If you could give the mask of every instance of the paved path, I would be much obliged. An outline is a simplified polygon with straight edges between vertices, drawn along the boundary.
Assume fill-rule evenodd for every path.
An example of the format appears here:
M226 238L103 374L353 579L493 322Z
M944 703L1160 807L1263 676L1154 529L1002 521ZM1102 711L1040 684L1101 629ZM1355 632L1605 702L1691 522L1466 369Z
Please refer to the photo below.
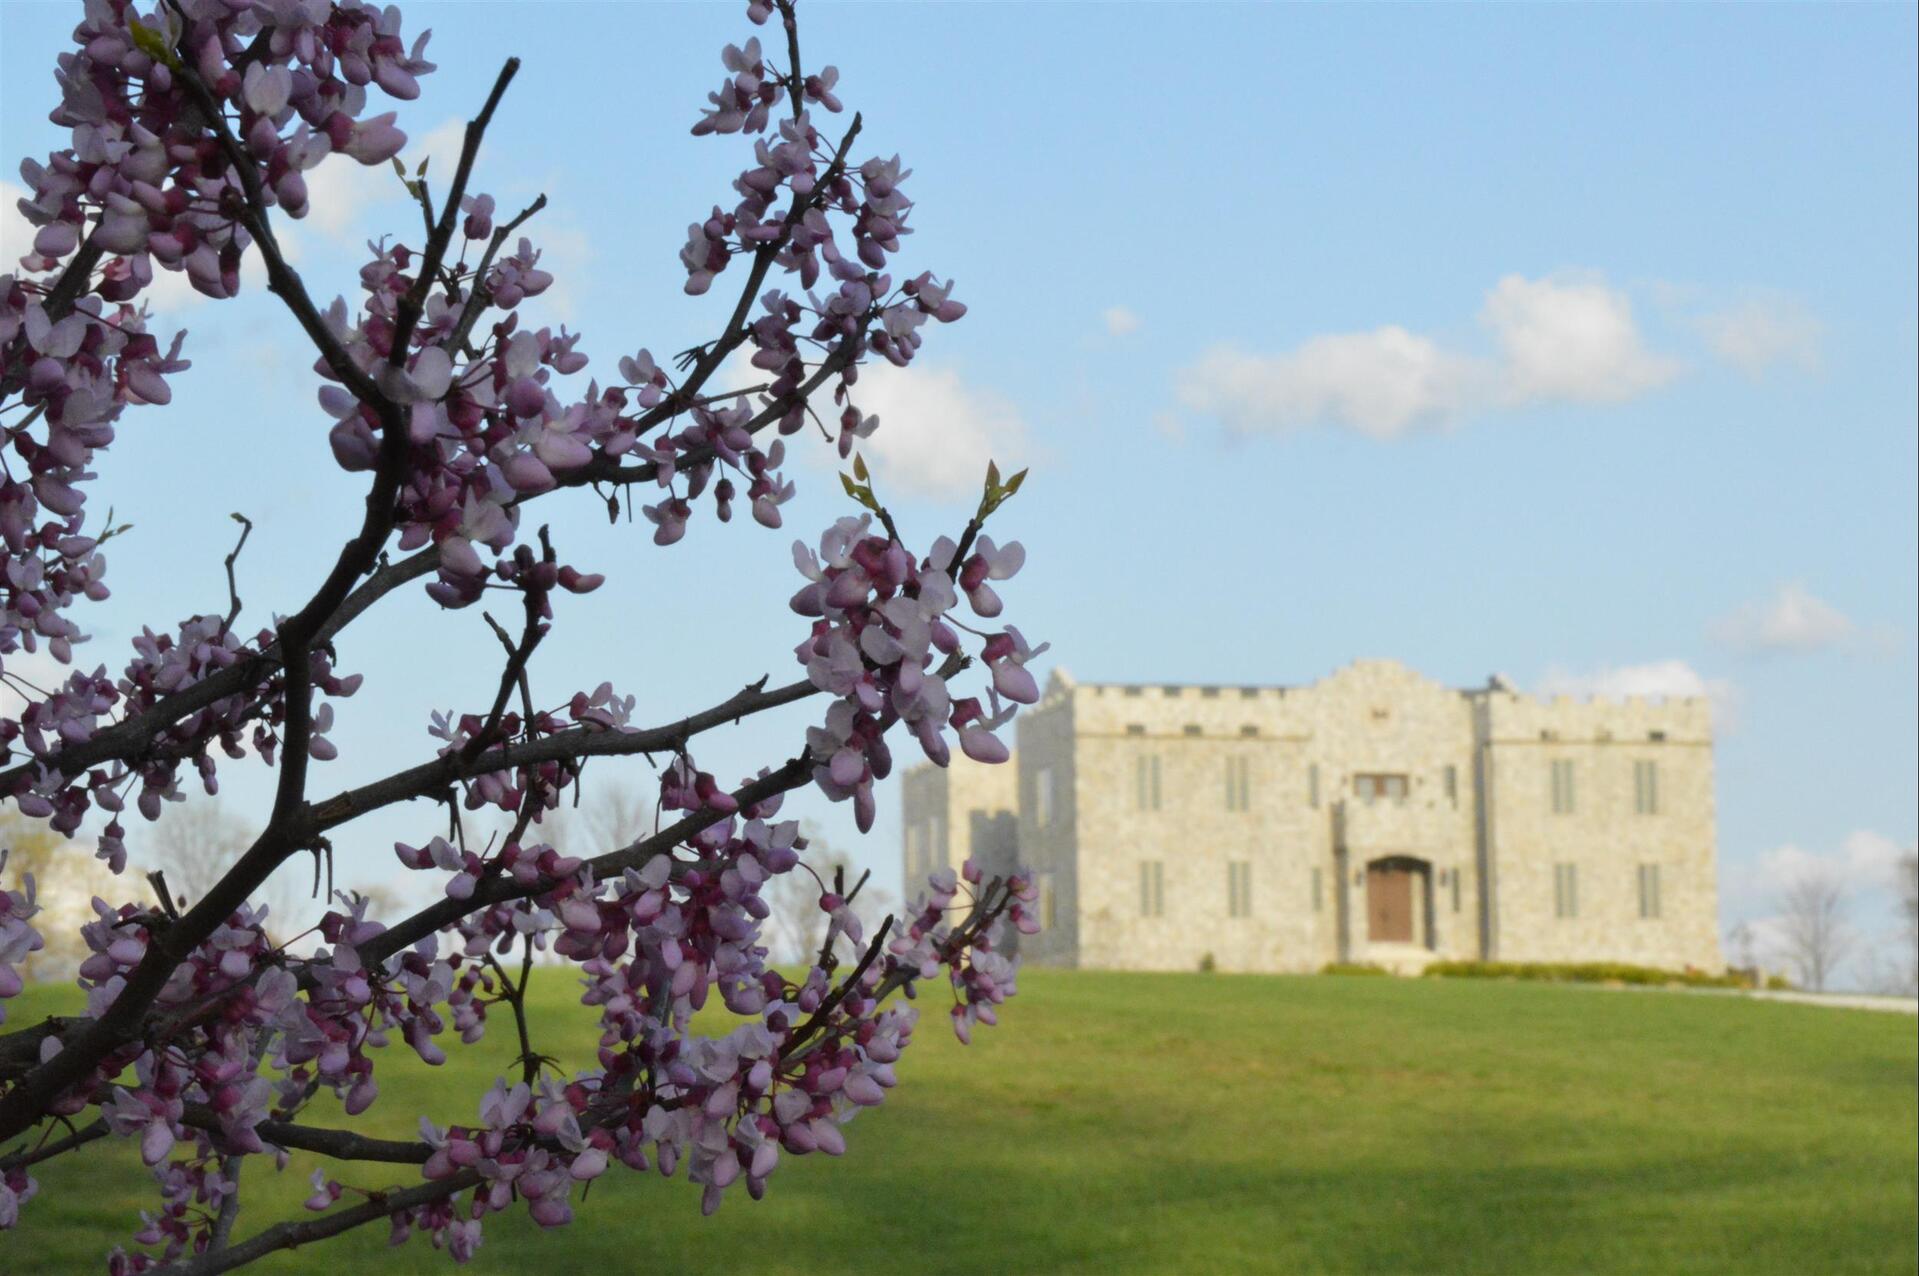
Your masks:
M1601 991L1620 991L1640 993L1670 993L1774 1001L1834 1008L1912 1015L1919 1015L1919 999L1903 997L1852 993L1818 993L1794 990L1759 990L1717 987L1701 987L1672 984L1663 985L1565 982L1556 986L1585 988Z
M1865 994L1827 994L1793 991L1752 991L1743 995L1756 999L1771 1000L1839 1008L1919 1015L1919 999Z

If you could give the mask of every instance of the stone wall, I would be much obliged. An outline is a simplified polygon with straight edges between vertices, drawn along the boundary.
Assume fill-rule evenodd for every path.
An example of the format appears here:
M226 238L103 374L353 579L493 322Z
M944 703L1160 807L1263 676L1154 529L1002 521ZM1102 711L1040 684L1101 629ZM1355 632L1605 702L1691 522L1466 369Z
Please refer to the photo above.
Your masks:
M1312 823L1299 759L1303 736L1280 688L1072 686L1074 782L1075 910L1072 954L1078 964L1099 968L1194 969L1208 958L1221 970L1273 970L1304 965L1331 913L1311 911ZM1245 899L1235 908L1234 876Z
M1338 959L1416 969L1431 959L1622 960L1654 965L1718 967L1710 722L1704 702L1546 703L1497 689L1447 689L1392 661L1360 661L1306 688L1080 684L1058 670L1038 703L1018 717L1017 767L918 768L904 775L905 867L960 863L970 851L994 865L1012 853L1039 876L1044 932L1023 946L1029 960L1110 969L1193 969L1208 959L1221 970L1311 970ZM1374 943L1368 935L1367 865L1386 861L1414 873L1418 922L1412 943ZM1659 811L1636 812L1634 762L1657 764ZM1555 863L1576 865L1578 905L1562 918L1555 907ZM1571 762L1572 810L1555 812L1550 764ZM1641 917L1642 866L1658 866L1658 916ZM1390 796L1378 792L1373 776L1394 777Z
M1040 703L1024 710L1017 716L1019 806L1018 813L1018 851L1021 862L1035 874L1040 893L1039 908L1042 930L1038 935L1022 937L1022 954L1025 959L1055 965L1078 965L1082 925L1077 831L1084 806L1078 782L1083 758L1076 752L1075 699L1070 677L1056 672L1047 683Z
M1488 854L1496 872L1497 959L1515 961L1622 961L1653 966L1719 969L1723 964L1718 937L1714 807L1709 706L1701 699L1584 703L1564 698L1543 702L1503 691L1486 696L1491 809ZM1657 916L1641 916L1641 866L1657 869ZM1557 760L1571 780L1571 811L1554 811L1552 765ZM1656 777L1656 811L1640 810L1639 779L1648 763ZM1575 899L1564 901L1564 869L1570 867Z
M1347 923L1346 944L1320 948L1319 961L1342 960L1414 967L1431 957L1471 960L1480 956L1475 797L1471 782L1474 732L1471 706L1465 697L1392 661L1358 661L1296 694L1309 726L1308 765L1317 768L1322 799L1335 804L1337 837L1324 848L1323 861L1334 875ZM1400 944L1374 944L1367 935L1366 866L1373 861L1412 858L1428 866L1415 901L1422 916L1412 953ZM1359 776L1405 776L1408 790L1402 799L1364 797Z
M902 885L908 903L922 891L927 877L945 866L958 872L969 856L978 858L984 873L1005 873L1016 863L1017 833L1016 757L1001 765L977 764L956 751L945 769L925 763L906 769L901 780L902 858Z

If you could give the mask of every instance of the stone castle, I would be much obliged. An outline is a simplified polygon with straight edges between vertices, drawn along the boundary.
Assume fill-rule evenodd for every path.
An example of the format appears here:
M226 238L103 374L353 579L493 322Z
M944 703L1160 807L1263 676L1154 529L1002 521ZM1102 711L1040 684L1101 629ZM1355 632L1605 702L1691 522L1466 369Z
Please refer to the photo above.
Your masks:
M1309 971L1333 962L1373 963L1410 972L1434 960L1613 962L1719 970L1710 712L1704 699L1585 701L1528 698L1495 677L1484 688L1447 689L1392 661L1360 661L1305 687L1080 684L1056 670L1038 704L1019 714L1015 760L1002 766L914 767L901 780L906 882L974 856L989 873L1023 863L1038 874L1043 932L1022 942L1027 960L1082 968L1167 970Z

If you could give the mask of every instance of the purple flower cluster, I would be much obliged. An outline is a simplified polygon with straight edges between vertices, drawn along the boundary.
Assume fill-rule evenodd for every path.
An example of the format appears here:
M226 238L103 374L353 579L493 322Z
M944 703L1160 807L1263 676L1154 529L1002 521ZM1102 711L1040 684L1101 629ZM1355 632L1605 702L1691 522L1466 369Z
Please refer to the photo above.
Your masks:
M105 598L98 534L85 533L83 485L94 453L112 443L115 422L126 406L170 401L167 376L185 369L178 334L164 354L131 302L153 281L155 268L183 273L196 290L215 298L234 296L250 235L238 215L247 182L205 123L208 106L233 113L235 135L263 201L296 218L306 212L306 173L336 150L369 165L389 159L404 142L391 114L364 116L369 82L402 100L417 96L424 36L409 51L400 43L398 11L348 0L190 0L143 17L122 0L94 0L74 35L77 48L59 58L60 104L51 119L72 131L71 147L21 169L29 193L19 210L38 231L18 274L0 274L0 406L23 414L0 427L25 471L0 477L0 532L11 555L0 605L0 657L45 642L62 662L84 635L64 613L78 597Z
M809 636L795 651L814 686L836 697L822 726L808 730L809 751L818 762L814 779L832 801L853 800L858 827L866 832L876 817L872 784L890 774L893 757L884 737L895 723L904 723L930 761L945 766L951 754L943 732L950 725L966 755L980 762L1005 762L1009 752L994 732L1011 720L1018 703L1036 703L1039 692L1023 663L1046 646L1029 650L1016 629L986 637L980 656L994 673L986 707L975 697L954 698L934 660L960 653L959 630L970 628L950 617L958 601L952 569L961 547L943 536L919 563L896 539L870 534L871 516L842 518L822 537L817 555L802 542L794 542L794 564L809 583L795 594L790 605L798 615L815 618ZM960 578L976 616L996 616L1002 607L985 580L1010 578L1024 562L1024 549L1016 542L1001 549L984 536L961 566Z
M110 815L98 836L96 854L117 873L126 865L125 830L119 818L130 793L144 818L157 820L165 804L185 799L179 782L181 767L192 764L206 794L218 792L216 746L232 760L246 757L248 744L267 765L274 762L284 710L284 676L275 676L243 693L223 696L157 731L139 764L98 767L74 777L46 763L63 747L85 743L114 717L138 715L271 646L273 631L261 631L249 650L221 617L202 615L183 621L176 634L156 634L149 628L132 641L135 653L121 677L113 680L102 666L90 672L75 670L43 698L28 703L17 720L0 721L0 762L14 760L16 744L39 764L12 799L22 815L47 819L54 830L71 836L94 805ZM329 653L315 650L308 659L311 684L328 696L347 698L360 688L362 676L336 674ZM337 752L325 734L334 718L331 703L320 704L306 750L315 760L331 760Z
M239 1189L234 1159L302 1148L352 1160L357 1135L296 1124L322 1090L356 1118L378 1101L381 1052L396 1039L431 1067L510 1011L526 1051L464 1126L421 1121L423 1183L399 1200L316 1170L307 1208L327 1215L351 1193L379 1203L397 1241L418 1230L459 1261L476 1251L484 1217L523 1204L542 1227L569 1221L577 1188L619 1164L698 1182L709 1213L737 1183L758 1199L783 1156L846 1151L845 1123L892 1089L918 1014L887 999L944 973L962 1041L1017 989L1002 930L1035 930L1031 879L937 874L901 929L888 919L870 939L846 884L819 885L827 935L803 972L783 975L762 940L772 882L807 868L798 823L778 818L784 793L812 782L870 829L897 725L932 759L1006 760L1000 729L1039 694L1024 636L994 622L1025 552L981 533L988 514L1018 487L991 472L979 512L960 536L913 555L869 487L846 486L869 511L794 547L805 681L774 692L748 686L713 722L823 692L831 701L798 758L728 789L690 756L693 721L645 733L610 682L537 707L525 666L554 619L555 592L585 594L603 581L520 539L525 505L568 487L638 488L657 545L678 543L703 498L725 522L742 499L759 525L781 527L788 445L830 395L842 458L880 425L854 401L862 361L912 362L927 326L967 312L930 271L896 282L888 267L911 231L901 158L849 159L859 120L833 141L812 118L842 111L837 68L777 67L754 40L724 50L726 77L694 131L752 140L733 203L691 226L681 257L694 296L730 267L747 277L722 334L664 369L645 348L618 360L615 380L586 382L579 334L522 320L521 304L554 286L536 247L484 192L447 194L437 231L423 177L411 185L430 217L425 244L379 240L359 273L360 304L314 305L279 255L269 216L307 212L307 173L336 154L383 164L404 145L393 113L368 114L369 85L403 101L417 96L425 37L403 43L398 11L353 0L173 0L144 15L124 0L92 0L58 71L69 148L24 170L33 250L0 283L0 658L42 650L72 665L78 599L105 600L104 526L87 524L85 487L126 406L169 402L182 341L162 349L134 302L161 268L212 298L235 295L244 254L257 253L318 349L319 406L337 464L374 477L365 559L337 575L378 600L376 552L392 540L450 610L502 590L522 604L526 624L488 707L434 714L431 783L393 798L442 796L454 818L449 834L394 847L405 868L436 875L435 904L391 926L342 893L303 956L268 935L264 909L200 905L186 914L95 899L80 976L86 1014L33 1038L47 1118L98 1109L103 1132L137 1143L161 1200L108 1270L129 1276L208 1250ZM128 804L149 820L184 796L186 767L214 794L220 753L280 767L334 759L334 711L363 681L337 671L330 624L351 621L337 594L319 621L304 612L242 636L234 612L141 631L122 673L74 668L0 724L0 796L67 835L100 810L99 856L123 869ZM576 788L593 753L664 753L655 831L589 860L546 844L539 825ZM577 969L601 1029L594 1067L563 1075L525 1043L526 975L539 953ZM26 956L42 947L33 883L0 895L0 1022ZM325 854L340 804L309 802L299 790L296 828L261 835L268 855ZM0 1228L37 1189L23 1164L0 1163ZM512 817L498 845L468 846L458 806ZM764 383L717 393L708 388L738 353ZM750 19L795 21L790 0L751 0ZM977 660L988 685L965 695L953 680ZM9 1054L0 1106L27 1086Z
M18 995L24 988L24 982L15 968L44 946L44 937L28 921L40 911L36 901L35 881L29 873L19 890L0 890L0 1025L6 1022L6 1000ZM7 851L0 848L0 871L5 867ZM0 1198L0 1214L6 1209L4 1198Z
M0 274L0 431L10 462L0 466L0 529L8 554L0 574L0 677L6 656L46 648L64 664L85 636L68 612L79 599L105 600L103 541L111 529L88 530L84 486L126 406L170 402L168 377L188 369L178 333L164 352L134 303L159 269L183 273L195 290L219 299L237 293L241 258L253 241L242 212L250 195L292 217L306 213L305 173L337 151L365 164L384 162L405 142L391 114L366 116L368 84L404 100L417 96L424 36L409 49L400 40L398 11L349 0L187 0L144 16L120 0L93 0L58 66L61 101L51 119L72 132L69 148L21 168L29 192L19 209L38 231L17 273ZM243 727L256 722L254 747L271 762L273 695L227 697L168 727L140 768L112 767L71 774L52 764L62 749L86 743L112 714L133 714L247 654L218 618L194 617L172 638L145 633L124 678L77 672L14 719L0 719L0 765L16 763L22 750L35 765L10 769L8 788L24 814L49 818L58 832L73 833L92 802L116 813L128 787L138 783L140 808L151 818L163 800L178 799L174 772L190 760L214 790L210 744L239 757ZM117 871L125 859L117 819L100 838L101 854ZM356 679L334 679L322 662L313 676L333 694L349 694ZM223 113L232 150L207 125L209 110Z

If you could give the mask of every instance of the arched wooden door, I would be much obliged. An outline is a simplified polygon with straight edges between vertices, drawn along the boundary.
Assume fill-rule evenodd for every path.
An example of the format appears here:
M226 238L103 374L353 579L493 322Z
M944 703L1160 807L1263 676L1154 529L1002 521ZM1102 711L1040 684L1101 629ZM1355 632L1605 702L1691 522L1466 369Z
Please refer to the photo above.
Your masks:
M1414 869L1402 861L1378 861L1367 866L1367 884L1368 940L1377 943L1415 943L1415 908Z

